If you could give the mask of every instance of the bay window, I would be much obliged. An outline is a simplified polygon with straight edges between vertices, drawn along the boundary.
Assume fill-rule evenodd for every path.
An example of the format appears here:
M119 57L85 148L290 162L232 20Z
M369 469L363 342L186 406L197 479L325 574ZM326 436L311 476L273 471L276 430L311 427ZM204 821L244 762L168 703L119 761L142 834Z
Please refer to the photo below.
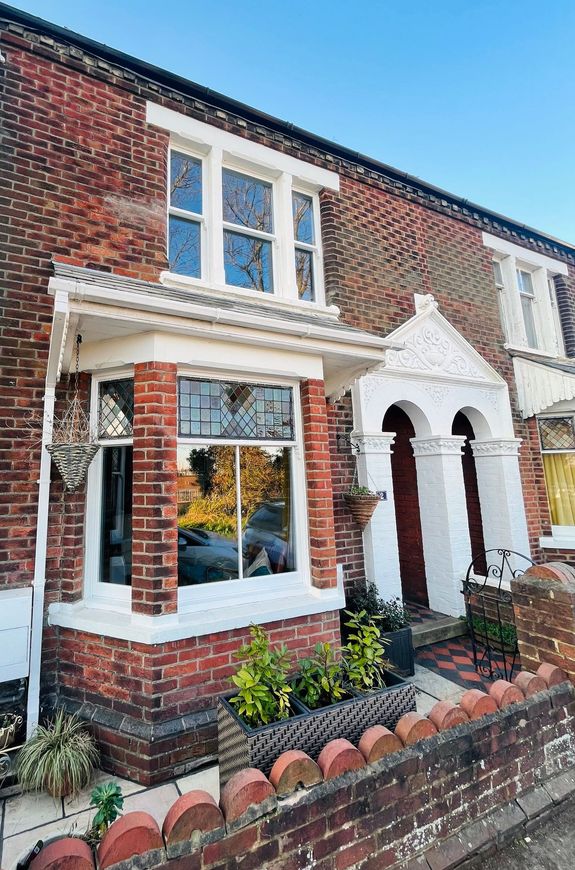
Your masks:
M293 387L180 377L178 383L178 581L180 586L196 586L224 581L244 582L256 578L290 574L296 570L297 559L294 487L296 479L294 456L296 448Z
M225 279L227 284L268 293L274 292L272 243L276 240L273 234L273 193L271 184L224 168L222 173L223 237Z
M173 272L197 278L201 277L201 233L203 221L202 210L202 161L187 154L172 149L170 153L169 225L169 254L170 268Z
M539 429L546 485L552 523L555 535L568 535L575 539L575 417L571 415L538 418Z

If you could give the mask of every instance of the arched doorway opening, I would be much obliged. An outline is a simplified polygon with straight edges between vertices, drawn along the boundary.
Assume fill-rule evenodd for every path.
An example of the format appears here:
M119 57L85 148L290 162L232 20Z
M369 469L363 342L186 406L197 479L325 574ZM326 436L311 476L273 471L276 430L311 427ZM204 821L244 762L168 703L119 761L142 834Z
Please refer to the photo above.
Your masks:
M483 526L475 460L470 442L475 439L475 433L469 418L461 411L455 415L452 426L452 434L456 436L464 436L466 440L463 445L462 462L468 523L472 557L475 558L479 554L483 553L485 549ZM476 561L476 568L482 572L486 570L485 561Z
M428 597L422 536L416 466L412 446L409 440L416 435L411 419L405 411L396 405L392 405L385 414L382 427L383 431L396 433L391 456L391 466L393 485L402 594L404 599L428 606Z

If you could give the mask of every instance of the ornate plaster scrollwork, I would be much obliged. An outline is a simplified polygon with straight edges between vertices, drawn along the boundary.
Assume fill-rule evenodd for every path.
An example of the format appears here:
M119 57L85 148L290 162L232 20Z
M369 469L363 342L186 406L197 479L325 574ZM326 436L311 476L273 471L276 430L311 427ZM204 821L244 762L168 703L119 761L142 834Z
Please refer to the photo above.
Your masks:
M424 384L424 388L426 392L431 396L432 401L436 406L440 406L443 402L449 390L448 387L436 384Z
M362 433L352 432L351 437L351 441L358 446L360 453L390 453L392 445L395 439L395 433Z
M462 436L454 436L452 437L432 437L419 439L415 438L411 439L414 455L419 456L455 454L460 455L466 438Z
M414 371L443 373L485 381L485 377L471 360L465 357L448 336L432 325L426 324L414 334L405 339L405 348L401 350L389 350L386 355L386 363L388 367L404 368Z
M522 439L511 438L513 439L493 439L482 441L471 441L472 450L476 457L487 456L510 455L514 456L518 455Z

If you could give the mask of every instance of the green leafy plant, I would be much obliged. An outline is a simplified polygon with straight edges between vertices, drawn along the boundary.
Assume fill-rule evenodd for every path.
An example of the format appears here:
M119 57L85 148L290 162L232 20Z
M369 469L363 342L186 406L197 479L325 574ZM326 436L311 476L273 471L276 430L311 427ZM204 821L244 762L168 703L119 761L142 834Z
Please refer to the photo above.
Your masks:
M383 669L390 664L385 657L385 646L388 642L385 638L381 638L381 632L377 624L378 616L368 616L365 610L354 614L346 609L345 613L349 617L345 624L348 628L347 643L343 648L343 658L346 676L349 683L353 688L363 692L370 692L385 685Z
M67 714L63 709L59 709L53 719L47 721L45 725L39 725L34 734L24 745L19 753L16 765L18 779L23 789L33 791L45 790L54 797L60 797L75 793L88 784L94 767L98 759L98 752L93 739L76 716Z
M347 693L343 685L343 674L342 661L338 659L332 646L328 642L316 644L313 657L304 659L299 663L300 672L294 683L294 692L309 708L314 709L331 704L336 703L346 697Z
M376 494L367 487L363 486L356 485L352 485L349 490L349 495L360 496L376 496Z
M500 627L498 623L487 620L477 616L473 616L472 619L474 631L476 635L482 635L506 645L514 647L517 640L517 635L515 626L508 623L502 623Z
M381 631L386 632L393 632L409 626L411 620L411 616L408 610L404 605L401 599L397 598L383 601L379 613L381 619L380 626Z
M411 621L411 615L399 597L385 601L379 594L376 584L372 581L367 581L365 585L355 588L348 597L348 607L352 612L357 613L364 611L367 619L374 617L379 617L379 627L382 632L392 632L408 626Z
M124 799L122 795L121 788L116 782L108 782L94 788L91 794L90 806L95 807L97 811L92 822L92 825L87 836L88 841L92 843L96 843L100 841L110 825L121 815L123 809Z
M268 635L261 626L250 626L251 642L242 646L233 656L244 661L237 673L230 678L238 691L236 695L229 702L236 706L238 713L250 727L254 728L274 721L286 719L291 715L290 696L292 690L288 678L291 662L287 647L283 645L271 649Z

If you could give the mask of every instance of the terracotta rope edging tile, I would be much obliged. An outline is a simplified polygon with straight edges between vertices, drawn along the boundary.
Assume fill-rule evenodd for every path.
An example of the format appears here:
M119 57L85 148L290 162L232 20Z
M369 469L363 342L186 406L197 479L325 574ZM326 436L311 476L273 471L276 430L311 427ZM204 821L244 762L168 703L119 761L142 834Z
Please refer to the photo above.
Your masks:
M358 769L366 766L365 760L361 752L348 740L344 738L338 738L328 742L322 749L318 758L318 764L323 774L324 779L328 780L341 775L346 772Z
M292 793L299 787L307 788L320 783L323 779L321 770L317 763L310 758L306 753L300 750L287 750L280 755L274 764L270 773L269 780L274 787L278 796L285 796Z
M405 746L410 746L419 741L437 734L437 728L431 720L417 712L413 711L405 714L399 719L395 729L395 733Z

